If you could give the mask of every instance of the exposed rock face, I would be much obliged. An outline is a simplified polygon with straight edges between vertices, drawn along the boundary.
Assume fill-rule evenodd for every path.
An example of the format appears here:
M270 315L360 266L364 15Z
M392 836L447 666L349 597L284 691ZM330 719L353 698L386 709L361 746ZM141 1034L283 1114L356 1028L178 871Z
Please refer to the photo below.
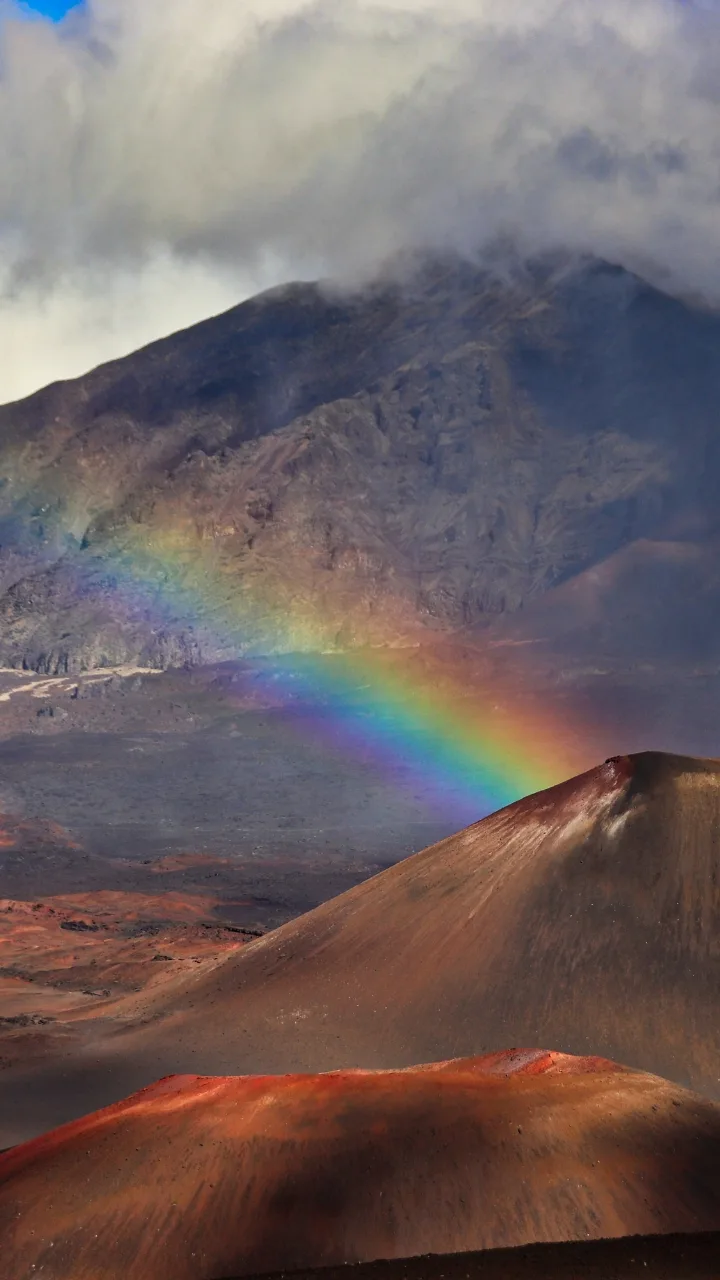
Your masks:
M501 285L468 265L444 264L425 270L411 286L379 289L341 301L308 284L276 290L75 381L53 386L0 412L0 661L50 672L121 662L163 665L229 656L240 651L276 652L401 641L424 627L445 629L484 622L509 612L642 537L662 537L666 529L709 527L720 463L715 418L720 396L720 319L688 308L618 270L597 264Z

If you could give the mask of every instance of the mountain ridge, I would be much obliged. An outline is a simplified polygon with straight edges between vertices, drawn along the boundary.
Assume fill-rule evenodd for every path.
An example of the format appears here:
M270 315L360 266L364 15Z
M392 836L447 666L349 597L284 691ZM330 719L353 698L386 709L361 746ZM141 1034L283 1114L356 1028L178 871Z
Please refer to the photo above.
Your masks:
M559 276L535 272L508 284L463 262L434 263L405 285L379 286L355 298L340 298L312 285L285 286L77 379L0 408L0 662L53 673L127 662L159 667L219 660L247 652L271 653L408 642L513 615L541 594L642 537L651 537L699 512L699 538L714 525L713 484L720 467L712 416L720 395L720 319L671 299L616 268L589 262Z

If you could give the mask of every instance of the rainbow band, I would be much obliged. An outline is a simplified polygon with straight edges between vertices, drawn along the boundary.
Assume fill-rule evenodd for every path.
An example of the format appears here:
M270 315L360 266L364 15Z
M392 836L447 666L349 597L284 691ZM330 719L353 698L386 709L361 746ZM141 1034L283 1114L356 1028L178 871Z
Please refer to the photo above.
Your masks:
M533 716L526 705L496 707L497 694L467 687L462 669L449 670L433 658L431 648L423 649L423 670L414 651L372 647L331 654L317 653L322 627L318 615L288 617L265 593L261 598L235 575L222 570L214 543L204 544L195 531L185 526L140 533L126 526L122 549L93 563L127 614L142 614L158 627L177 627L184 620L203 619L202 627L218 649L228 654L273 653L273 657L253 672L253 687L271 695L274 700L304 707L303 729L348 752L369 757L380 769L408 773L429 803L470 822L579 771L572 727L542 710Z

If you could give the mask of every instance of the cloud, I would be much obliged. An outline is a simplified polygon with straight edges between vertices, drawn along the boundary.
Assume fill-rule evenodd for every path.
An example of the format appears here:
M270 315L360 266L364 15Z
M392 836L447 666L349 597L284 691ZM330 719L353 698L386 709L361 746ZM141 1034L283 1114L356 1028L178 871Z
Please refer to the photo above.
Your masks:
M352 282L372 274L403 250L450 248L473 254L503 237L527 254L557 247L598 254L643 270L669 286L720 301L720 21L711 4L669 0L304 0L95 0L60 25L21 20L12 0L0 0L0 401L61 375L68 375L224 307L261 285L320 274Z
M78 267L19 285L11 279L12 266L0 262L0 403L15 399L51 381L75 375L142 346L160 336L219 313L274 281L274 277L249 277L201 259L182 259L160 250L144 262L121 265L101 264L86 268Z

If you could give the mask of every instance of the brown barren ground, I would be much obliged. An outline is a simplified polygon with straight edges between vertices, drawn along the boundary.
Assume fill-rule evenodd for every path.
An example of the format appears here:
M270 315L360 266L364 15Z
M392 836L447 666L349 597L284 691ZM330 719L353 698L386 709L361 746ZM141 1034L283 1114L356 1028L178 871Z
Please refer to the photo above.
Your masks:
M76 1041L85 1022L101 1020L106 1026L118 997L158 985L239 948L249 935L211 922L216 898L179 892L154 895L101 891L87 894L56 895L34 903L0 899L0 1068L52 1059L66 1051Z
M720 1275L720 1233L699 1233L690 1235L669 1235L577 1243L543 1244L519 1248L450 1255L434 1255L361 1264L349 1267L276 1273L272 1280L328 1280L635 1280L716 1280Z
M67 1280L205 1280L209 1277L555 1241L720 1228L720 1107L656 1077L627 1071L601 1059L576 1059L540 1051L513 1051L504 1055L431 1065L403 1072L337 1072L324 1075L229 1078L176 1077L163 1080L121 1103L37 1139L0 1157L0 1218L6 1273L17 1278L45 1273Z
M508 1044L550 1044L566 1052L604 1055L720 1098L720 767L719 763L650 753L616 759L566 783L523 800L416 855L244 947L177 974L172 980L115 1000L112 1023L87 1021L61 1059L4 1072L0 1137L6 1146L111 1102L169 1073L228 1075L355 1068L384 1069L489 1052Z
M600 1054L720 1096L720 764L649 753L613 760L583 776L519 802L358 886L224 959L186 983L129 998L124 1009L131 1028L113 1046L113 1059L130 1073L131 1089L173 1069L210 1073L398 1067L493 1050L509 1043L550 1043L567 1052Z

